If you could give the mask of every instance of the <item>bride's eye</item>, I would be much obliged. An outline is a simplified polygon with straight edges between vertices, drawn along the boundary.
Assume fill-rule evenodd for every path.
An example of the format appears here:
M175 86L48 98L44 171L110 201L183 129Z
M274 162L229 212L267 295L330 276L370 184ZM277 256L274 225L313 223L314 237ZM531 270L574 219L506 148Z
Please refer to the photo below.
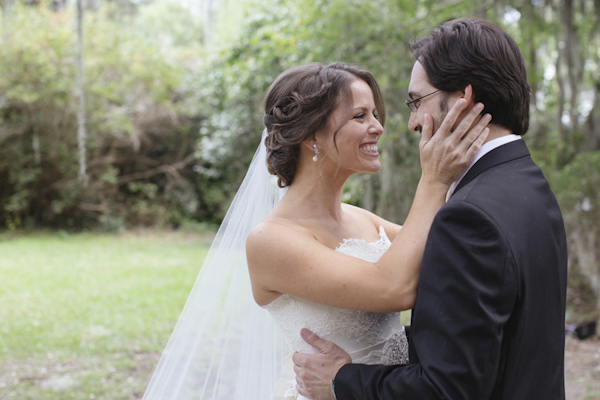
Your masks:
M364 113L360 113L356 115L352 118L357 119L362 119L366 116L365 115Z

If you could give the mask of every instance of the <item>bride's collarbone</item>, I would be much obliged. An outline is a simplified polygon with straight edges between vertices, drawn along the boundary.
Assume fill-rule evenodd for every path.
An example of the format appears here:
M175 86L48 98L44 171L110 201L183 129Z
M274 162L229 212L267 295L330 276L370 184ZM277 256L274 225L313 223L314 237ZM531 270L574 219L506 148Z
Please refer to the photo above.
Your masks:
M379 229L372 222L368 221L362 224L334 224L319 220L315 220L303 225L303 229L306 234L310 234L316 241L332 249L336 249L346 239L352 238L357 239L363 239L369 242L375 241L379 239Z
M380 238L378 230L372 225L364 226L359 229L343 229L333 232L324 232L320 235L318 240L333 249L337 248L347 239L363 239L368 242L374 242Z
M352 208L344 208L343 216L342 220L332 218L313 212L305 210L291 209L286 207L268 218L269 222L284 227L287 234L309 236L313 238L318 242L332 249L337 248L344 239L352 238L373 241L379 239L379 226L376 226L373 220L364 213L358 212Z

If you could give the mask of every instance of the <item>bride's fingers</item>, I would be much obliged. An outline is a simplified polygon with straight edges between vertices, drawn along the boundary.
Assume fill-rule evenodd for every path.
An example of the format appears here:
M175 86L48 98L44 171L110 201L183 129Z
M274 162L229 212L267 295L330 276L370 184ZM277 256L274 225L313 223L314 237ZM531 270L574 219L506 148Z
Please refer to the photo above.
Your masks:
M467 159L472 159L482 146L485 142L489 134L490 130L487 126L481 132L469 146L466 152L466 155Z
M423 149L431 139L433 135L433 122L432 118L427 112L424 116L424 121L421 132L421 137L419 146L421 150L422 149Z
M461 150L472 149L474 145L477 147L477 143L483 143L481 140L482 138L484 142L489 133L489 129L487 127L493 117L489 114L486 114L477 121L474 125L470 126L464 135L460 140L460 142L456 147Z
M485 106L481 103L476 103L466 114L458 123L454 129L452 135L452 139L459 141L465 137L468 133L472 133L472 128L476 126L476 122L477 123L481 122L481 113ZM483 126L487 125L487 123Z
M440 126L437 130L434 137L440 140L442 140L449 136L453 134L453 128L461 113L465 110L467 106L467 102L462 98L455 102L455 103L449 111Z

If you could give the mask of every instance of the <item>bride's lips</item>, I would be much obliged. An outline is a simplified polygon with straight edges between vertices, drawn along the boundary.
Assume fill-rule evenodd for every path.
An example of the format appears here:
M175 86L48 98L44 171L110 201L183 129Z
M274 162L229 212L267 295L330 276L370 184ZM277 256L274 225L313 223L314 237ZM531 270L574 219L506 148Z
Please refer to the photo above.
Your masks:
M366 143L359 146L360 151L365 154L373 156L378 156L379 154L376 141L371 143Z

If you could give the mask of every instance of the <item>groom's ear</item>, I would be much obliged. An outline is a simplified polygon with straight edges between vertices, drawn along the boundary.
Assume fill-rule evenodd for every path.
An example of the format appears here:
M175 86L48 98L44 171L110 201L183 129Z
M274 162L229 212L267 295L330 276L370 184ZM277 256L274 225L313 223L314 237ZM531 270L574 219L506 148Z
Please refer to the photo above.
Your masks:
M469 106L473 106L475 102L473 88L471 84L468 84L462 91L462 98L464 98L467 102Z
M470 111L475 104L474 94L472 85L468 84L464 89L458 92L461 98L467 101L467 107L462 111L453 127L454 130L462 120Z

